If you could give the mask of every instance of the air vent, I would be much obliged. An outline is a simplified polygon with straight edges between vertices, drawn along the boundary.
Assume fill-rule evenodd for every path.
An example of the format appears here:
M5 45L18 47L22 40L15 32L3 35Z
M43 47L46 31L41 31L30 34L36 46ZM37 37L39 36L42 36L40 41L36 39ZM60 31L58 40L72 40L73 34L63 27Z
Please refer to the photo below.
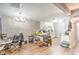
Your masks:
M19 8L20 10L20 3L10 3L9 5L12 7Z

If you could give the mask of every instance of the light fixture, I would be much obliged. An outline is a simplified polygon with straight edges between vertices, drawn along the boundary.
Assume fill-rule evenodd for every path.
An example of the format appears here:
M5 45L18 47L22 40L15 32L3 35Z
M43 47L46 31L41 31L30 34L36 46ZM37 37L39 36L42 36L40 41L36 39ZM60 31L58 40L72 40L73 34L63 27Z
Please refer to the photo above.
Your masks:
M25 18L23 17L22 8L21 9L22 5L20 3L20 7L18 15L16 18L16 21L19 22L25 22Z

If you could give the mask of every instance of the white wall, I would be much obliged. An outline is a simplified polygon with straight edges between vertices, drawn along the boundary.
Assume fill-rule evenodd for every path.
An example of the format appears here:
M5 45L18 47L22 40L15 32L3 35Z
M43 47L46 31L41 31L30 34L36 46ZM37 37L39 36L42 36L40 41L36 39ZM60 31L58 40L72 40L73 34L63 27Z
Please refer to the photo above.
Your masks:
M69 16L65 16L61 18L56 17L56 19L55 20L51 19L53 20L47 19L50 21L43 22L45 21L42 22L41 20L40 27L41 29L44 25L45 27L45 23L47 23L45 22L52 23L52 27L54 30L54 35L57 36L58 36L65 33L66 30L68 30L68 25L70 20L71 20Z
M44 23L50 23L51 24L52 22L52 27L54 30L54 36L55 36L59 37L60 35L65 33L66 30L68 30L68 26L70 18L69 16L66 16L62 18L56 18L56 20L53 20L53 19L50 21L51 20L47 21L41 21L40 24L40 28L45 27L43 26L48 26Z
M25 23L21 23L14 20L16 19L9 17L4 16L0 17L2 18L2 32L4 33L8 33L8 35L11 35L9 36L20 33L20 32L24 32L23 33L25 36L26 37L32 34L34 34L32 33L36 30L39 30L40 26L40 22L35 21L31 21L27 20L26 21Z
M64 21L60 21L62 22L59 21L57 22L55 22L54 25L55 33L56 37L58 37L62 34L64 34L65 30L65 26Z
M65 28L66 31L68 28L69 21L71 21L71 16L68 16L64 18Z
M76 24L77 28L77 38L79 41L79 22Z
M56 35L58 36L65 33L66 30L68 30L68 25L70 20L71 20L70 16L65 16L61 18L57 18L57 20L56 18L57 22L54 22L54 26Z
M42 21L40 23L40 29L41 29L46 26L52 26L52 29L54 29L53 24L52 22Z

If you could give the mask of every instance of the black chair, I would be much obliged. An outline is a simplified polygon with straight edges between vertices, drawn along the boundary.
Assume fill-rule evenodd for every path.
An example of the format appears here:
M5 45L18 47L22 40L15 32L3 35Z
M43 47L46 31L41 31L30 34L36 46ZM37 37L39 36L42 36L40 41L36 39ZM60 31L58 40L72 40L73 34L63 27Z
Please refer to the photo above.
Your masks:
M29 43L34 43L34 37L33 36L29 36L28 40L29 38Z
M4 44L0 53L2 55L6 55L7 54L6 51L10 50L11 46L11 44L9 43L5 44Z
M6 43L3 49L3 50L7 50L10 49L12 44L11 43L7 43L7 45Z
M19 40L19 36L18 35L14 35L11 43L11 48L14 49L18 48Z
M17 43L19 38L19 36L15 35L14 34L12 41L12 43Z
M20 33L19 36L19 44L20 48L21 48L24 41L24 38L23 33Z

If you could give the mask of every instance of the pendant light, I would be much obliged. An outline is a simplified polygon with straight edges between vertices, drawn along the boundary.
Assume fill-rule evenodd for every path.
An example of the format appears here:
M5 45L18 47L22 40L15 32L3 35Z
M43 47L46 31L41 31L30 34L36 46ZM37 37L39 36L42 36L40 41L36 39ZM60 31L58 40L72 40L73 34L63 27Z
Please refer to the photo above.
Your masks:
M20 2L19 12L17 18L16 16L16 21L21 22L25 22L25 19L22 12L22 4Z

